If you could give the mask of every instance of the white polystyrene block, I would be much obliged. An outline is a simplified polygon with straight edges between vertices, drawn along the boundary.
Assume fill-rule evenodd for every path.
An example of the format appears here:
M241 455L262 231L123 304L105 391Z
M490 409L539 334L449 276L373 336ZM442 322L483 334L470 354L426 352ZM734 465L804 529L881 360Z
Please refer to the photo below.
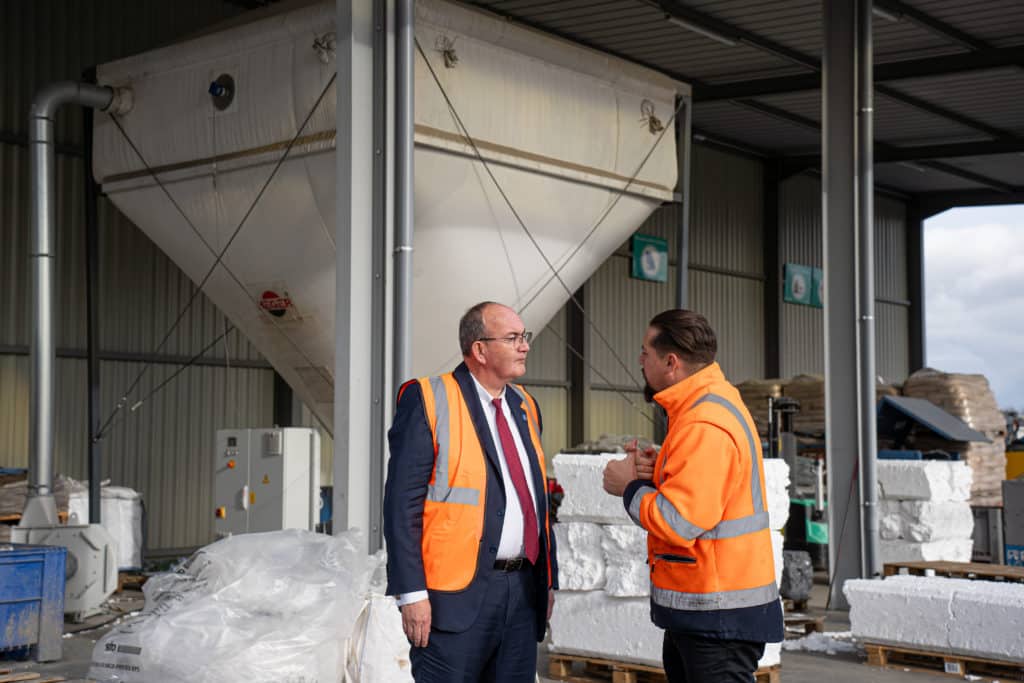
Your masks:
M601 541L606 567L606 582L604 590L609 595L619 597L644 597L650 594L650 576L647 561L647 531L635 525L610 525L602 527L603 533Z
M879 534L881 539L888 540L895 540L901 537L902 526L898 512L898 502L896 500L897 514L886 514L883 506L882 513L879 518ZM886 505L890 501L879 501L882 506Z
M587 592L559 592L556 596L551 620L550 641L552 651L626 661L660 667L664 632L650 621L650 604L647 598L622 598L609 596L602 591Z
M558 522L554 527L556 538L559 586L561 590L582 591L600 589L605 585L605 563L601 545L603 535L602 528L595 523L583 522Z
M918 645L924 647L947 648L949 643L948 632L950 617L950 608L957 580L941 578L895 576L882 580L857 579L847 581L842 588L850 606L851 630L855 638L875 642Z
M892 500L929 500L938 502L951 501L967 501L970 496L971 470L965 461L893 461L879 460L877 466L878 494L880 498Z
M952 600L949 639L951 648L960 652L1001 659L1024 662L1024 584L1015 583L982 581L969 581L957 589Z
M784 528L789 516L790 497L789 492L789 468L785 461L779 458L769 458L764 460L766 505L769 513L769 525L771 529L780 530Z
M882 538L889 539L898 538L918 542L925 542L943 539L967 539L972 537L974 520L970 505L966 502L904 501L882 500L879 507ZM898 531L895 537L888 534L894 526Z
M764 653L758 664L758 668L763 668L776 665L781 663L781 655L782 643L766 643Z
M965 655L1024 661L1024 585L1004 582L896 575L883 580L852 580L843 585L849 605L852 634L860 640L937 649Z
M940 561L969 562L972 556L973 542L971 538L964 539L944 539L926 542L915 542L901 539L895 540L880 539L879 544L879 551L881 564L896 562L923 561Z
M606 493L603 488L603 470L608 461L621 459L626 456L620 453L595 455L585 454L568 454L558 453L553 460L553 475L566 492L557 515L561 521L585 521L606 524L633 524L626 512L621 498Z

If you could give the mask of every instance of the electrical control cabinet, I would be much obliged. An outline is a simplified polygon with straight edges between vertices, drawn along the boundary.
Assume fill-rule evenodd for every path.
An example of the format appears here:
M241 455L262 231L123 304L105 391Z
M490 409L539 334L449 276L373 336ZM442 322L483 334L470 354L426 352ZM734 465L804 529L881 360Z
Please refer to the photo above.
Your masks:
M319 432L310 428L276 428L272 429L226 429L217 431L213 463L215 536L219 538L233 534L297 528L314 530L320 518L320 466L321 444Z

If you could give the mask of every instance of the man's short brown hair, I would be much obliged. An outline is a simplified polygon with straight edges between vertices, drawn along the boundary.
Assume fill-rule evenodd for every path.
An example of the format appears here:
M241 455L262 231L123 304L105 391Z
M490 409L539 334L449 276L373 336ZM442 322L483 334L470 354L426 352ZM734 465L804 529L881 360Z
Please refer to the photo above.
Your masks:
M483 301L473 306L462 316L459 326L459 341L461 351L464 357L469 356L474 343L487 335L483 318L484 310L489 306L498 304L491 301Z
M650 344L659 354L674 353L687 363L693 365L705 366L715 361L717 350L717 342L716 335L705 317L697 312L684 309L670 309L658 314L650 321L649 326L658 330Z

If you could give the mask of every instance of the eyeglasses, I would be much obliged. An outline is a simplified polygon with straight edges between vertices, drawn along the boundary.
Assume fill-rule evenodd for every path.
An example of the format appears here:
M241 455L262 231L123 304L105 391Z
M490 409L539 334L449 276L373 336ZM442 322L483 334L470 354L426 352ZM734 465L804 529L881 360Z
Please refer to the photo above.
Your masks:
M515 334L504 337L487 337L479 338L477 341L485 342L498 341L506 343L513 346L518 346L524 343L528 345L531 343L533 336L532 332L527 331L520 334Z

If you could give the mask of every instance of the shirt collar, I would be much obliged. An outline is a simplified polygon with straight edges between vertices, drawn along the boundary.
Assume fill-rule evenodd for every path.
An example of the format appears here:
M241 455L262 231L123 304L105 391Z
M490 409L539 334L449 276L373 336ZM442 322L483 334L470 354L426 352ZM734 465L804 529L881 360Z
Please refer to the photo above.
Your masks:
M478 395L482 403L489 404L493 404L494 398L489 392L477 379L471 372L470 374L478 393ZM498 398L504 399L506 392L506 387L503 388Z

